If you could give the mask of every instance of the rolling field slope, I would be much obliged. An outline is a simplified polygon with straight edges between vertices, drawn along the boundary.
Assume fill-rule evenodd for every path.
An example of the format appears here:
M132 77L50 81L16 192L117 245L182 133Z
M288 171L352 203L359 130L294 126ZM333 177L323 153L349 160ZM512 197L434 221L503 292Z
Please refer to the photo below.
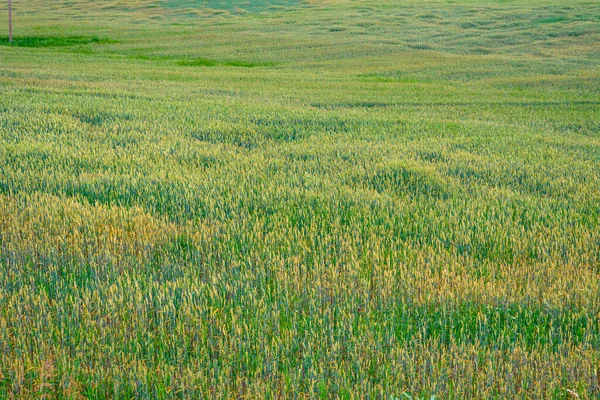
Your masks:
M487 0L309 0L261 0L14 1L14 44L0 38L0 398L432 398L600 398L600 5L597 1Z

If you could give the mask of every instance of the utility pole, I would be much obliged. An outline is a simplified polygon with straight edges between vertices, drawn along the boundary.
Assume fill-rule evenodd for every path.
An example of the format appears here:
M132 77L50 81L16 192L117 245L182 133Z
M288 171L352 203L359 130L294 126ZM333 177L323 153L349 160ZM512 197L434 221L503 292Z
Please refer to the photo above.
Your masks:
M9 43L12 43L12 0L8 0L8 19L9 39Z

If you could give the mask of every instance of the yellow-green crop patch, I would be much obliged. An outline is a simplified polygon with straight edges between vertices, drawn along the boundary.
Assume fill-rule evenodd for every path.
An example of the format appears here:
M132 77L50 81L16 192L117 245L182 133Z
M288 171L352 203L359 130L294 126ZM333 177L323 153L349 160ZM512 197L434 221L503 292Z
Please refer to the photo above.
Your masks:
M279 10L283 8L301 6L301 0L249 0L245 1L227 0L210 0L206 1L200 0L162 0L159 4L164 7L168 8L183 9L204 9L219 10L236 13L258 12Z
M14 2L14 44L0 40L0 398L455 398L599 398L600 389L600 5L590 1L492 0L380 0L280 2L31 0Z

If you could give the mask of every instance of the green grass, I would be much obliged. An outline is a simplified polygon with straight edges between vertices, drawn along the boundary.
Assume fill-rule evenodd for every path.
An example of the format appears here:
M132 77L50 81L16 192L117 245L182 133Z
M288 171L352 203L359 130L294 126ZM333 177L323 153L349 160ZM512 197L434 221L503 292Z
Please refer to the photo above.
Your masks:
M270 63L258 63L245 61L229 60L222 61L204 58L196 58L192 59L182 60L177 61L177 65L182 66L210 67L219 66L227 66L248 68L259 67L273 66L276 64Z
M0 46L27 47L33 48L46 47L60 47L67 46L84 45L96 43L112 43L113 41L96 37L74 36L60 37L62 36L48 36L44 37L36 36L25 36L16 38L11 42L9 42L7 37L0 40Z
M248 2L242 11L218 4L97 1L35 1L15 3L15 46L0 46L0 398L432 398L566 398L570 389L583 398L600 398L600 5L586 1L501 1L317 0L271 8L264 2Z
M210 0L206 1L198 0L163 0L159 3L162 7L176 9L207 9L225 11L233 13L261 12L278 10L282 8L295 7L301 5L301 0L252 0L246 1L224 0Z

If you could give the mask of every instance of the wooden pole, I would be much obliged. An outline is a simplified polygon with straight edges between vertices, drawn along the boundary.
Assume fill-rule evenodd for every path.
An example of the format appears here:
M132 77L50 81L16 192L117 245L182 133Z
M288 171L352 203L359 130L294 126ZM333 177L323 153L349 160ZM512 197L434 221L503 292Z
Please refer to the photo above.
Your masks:
M12 43L12 0L8 0L8 20L9 38L9 42Z

